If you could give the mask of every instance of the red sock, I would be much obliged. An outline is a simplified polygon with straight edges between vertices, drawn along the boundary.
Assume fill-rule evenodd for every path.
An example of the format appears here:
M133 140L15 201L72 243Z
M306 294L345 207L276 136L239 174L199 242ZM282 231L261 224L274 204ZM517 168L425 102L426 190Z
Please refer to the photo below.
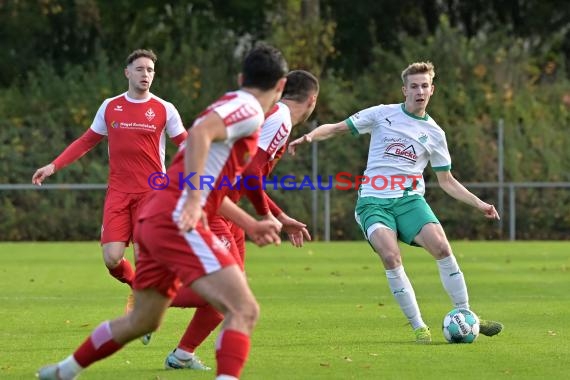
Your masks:
M191 321L179 343L178 347L186 351L193 353L197 348L223 320L223 315L216 310L215 308L208 304L206 306L197 308L197 309Z
M124 346L114 341L111 333L109 321L106 321L99 325L85 341L74 353L73 355L78 364L83 368L85 368L95 362L111 355L123 347Z
M184 287L179 289L177 293L170 306L171 307L189 308L192 307L200 307L208 305L208 304L201 296L194 292L191 288Z
M123 258L120 262L118 266L112 269L109 269L109 273L118 280L123 283L125 283L132 287L132 283L135 275L132 267L130 263L127 259Z
M226 329L221 332L216 343L217 376L224 375L235 376L233 377L239 378L248 356L250 345L250 337L243 333L233 330L228 330Z

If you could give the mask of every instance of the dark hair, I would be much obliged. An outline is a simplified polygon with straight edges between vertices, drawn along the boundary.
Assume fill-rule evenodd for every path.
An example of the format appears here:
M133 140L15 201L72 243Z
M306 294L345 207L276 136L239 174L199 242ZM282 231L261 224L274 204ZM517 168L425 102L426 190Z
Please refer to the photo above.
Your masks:
M288 99L299 102L305 102L311 94L319 92L319 84L318 80L314 75L307 71L301 70L295 70L287 74L287 81L282 96L283 99Z
M243 87L257 88L263 91L269 90L275 86L279 79L284 78L288 70L287 63L279 50L271 46L263 44L259 44L251 50L244 59L242 69Z
M150 58L155 64L157 60L157 57L155 53L151 50L141 49L137 49L130 53L126 60L126 64L128 65L130 64L137 59L141 57Z

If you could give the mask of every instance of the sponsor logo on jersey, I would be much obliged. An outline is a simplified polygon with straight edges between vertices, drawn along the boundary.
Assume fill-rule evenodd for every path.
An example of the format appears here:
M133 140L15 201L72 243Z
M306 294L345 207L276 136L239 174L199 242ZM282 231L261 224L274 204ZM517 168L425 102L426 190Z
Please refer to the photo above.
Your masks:
M123 110L122 105L116 105L114 109L114 111L117 111L122 112Z
M153 108L149 108L145 113L145 115L148 121L150 122L156 115L152 109Z
M279 147L280 143L289 136L289 131L284 123L282 123L277 131L268 147L267 153L271 156L274 157L275 152L276 152Z
M224 123L226 126L238 123L242 121L250 118L258 114L255 108L248 104L242 104L238 109L234 111L224 118Z
M121 122L113 121L111 125L112 125L113 128L128 129L133 130L139 130L143 131L152 132L156 131L157 127L157 126L153 124L149 124L132 122Z
M385 151L385 155L388 155L393 157L397 157L412 162L416 162L417 156L413 145L409 145L407 146L403 144L399 143L394 143L389 145L388 145Z
M410 141L408 138L402 137L384 137L383 142L388 144L389 143L397 143L408 144L409 140Z

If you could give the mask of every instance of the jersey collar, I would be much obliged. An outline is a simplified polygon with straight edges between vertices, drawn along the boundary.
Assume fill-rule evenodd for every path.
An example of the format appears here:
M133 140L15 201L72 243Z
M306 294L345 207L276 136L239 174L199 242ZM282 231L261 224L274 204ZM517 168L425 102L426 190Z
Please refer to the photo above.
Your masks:
M413 118L417 120L420 120L427 121L429 118L427 111L424 117L420 117L411 113L408 112L405 108L404 103L401 103L401 108L404 113L408 116Z

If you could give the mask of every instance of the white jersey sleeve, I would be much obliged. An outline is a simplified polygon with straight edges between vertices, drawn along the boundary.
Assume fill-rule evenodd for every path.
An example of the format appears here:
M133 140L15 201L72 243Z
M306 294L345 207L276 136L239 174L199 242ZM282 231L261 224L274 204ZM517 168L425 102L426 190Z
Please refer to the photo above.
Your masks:
M451 159L446 140L445 134L441 134L441 140L437 141L430 155L430 161L432 168L436 171L449 171L451 168Z
M258 147L268 153L272 159L275 158L275 154L285 145L290 135L292 128L291 114L289 109L284 103L278 103L278 109L267 117L262 127L259 138Z
M170 138L175 137L179 135L185 131L180 115L178 111L173 104L169 102L165 102L166 114L166 122L165 131Z
M256 132L263 122L264 118L263 110L258 102L238 97L213 109L222 119L227 129L227 137L226 142L230 144L243 137L248 136Z
M92 123L90 127L93 131L101 135L108 136L107 126L105 120L105 115L106 109L112 98L109 98L104 101L99 108Z
M352 134L355 135L369 133L376 127L380 124L383 119L382 114L382 105L377 105L360 111L354 114L345 120Z

